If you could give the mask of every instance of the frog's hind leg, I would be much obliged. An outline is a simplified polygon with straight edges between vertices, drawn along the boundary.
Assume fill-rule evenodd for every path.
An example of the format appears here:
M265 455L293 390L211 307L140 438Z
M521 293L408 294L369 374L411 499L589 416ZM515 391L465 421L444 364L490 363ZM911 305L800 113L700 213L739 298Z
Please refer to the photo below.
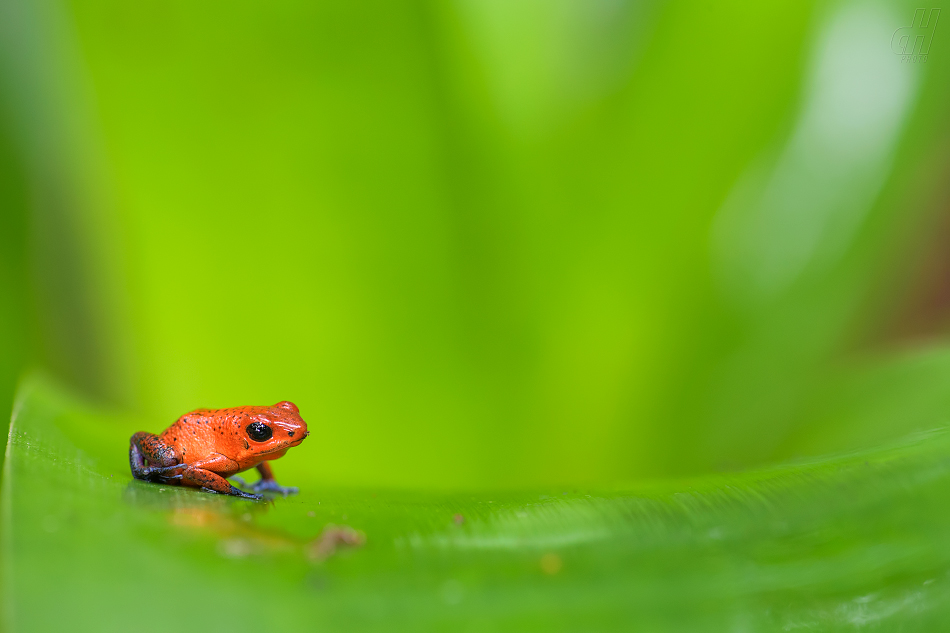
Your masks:
M166 481L166 479L178 479L177 475L169 477L165 473L179 466L180 461L174 449L166 444L156 435L145 432L138 432L131 437L129 455L130 467L134 478L149 481Z
M262 497L258 495L247 493L232 485L224 478L211 471L200 468L189 466L182 471L181 478L182 485L198 487L205 491L214 493L230 495L253 499L261 499Z

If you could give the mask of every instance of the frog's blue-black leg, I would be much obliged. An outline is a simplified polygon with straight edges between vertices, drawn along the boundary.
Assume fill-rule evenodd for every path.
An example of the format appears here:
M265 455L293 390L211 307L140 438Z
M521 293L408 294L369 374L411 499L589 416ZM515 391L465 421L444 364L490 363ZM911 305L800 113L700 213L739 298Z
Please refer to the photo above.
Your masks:
M183 471L181 477L181 483L184 485L198 487L208 492L242 497L252 499L262 499L261 495L247 493L232 485L225 479L213 472L192 466L188 466Z
M287 487L279 485L274 478L271 468L267 462L263 462L255 466L261 475L260 479L252 484L235 475L229 478L240 486L254 490L256 492L275 492L285 496L298 493L300 488L294 487Z
M300 488L282 486L277 483L269 464L265 461L255 466L261 475L261 479L250 485L251 489L257 492L272 491L286 496L290 494L297 494Z
M133 435L130 440L129 460L132 473L136 479L155 482L165 482L171 479L177 479L178 475L167 474L180 466L180 460L174 449L166 444L156 435L145 432L140 432Z

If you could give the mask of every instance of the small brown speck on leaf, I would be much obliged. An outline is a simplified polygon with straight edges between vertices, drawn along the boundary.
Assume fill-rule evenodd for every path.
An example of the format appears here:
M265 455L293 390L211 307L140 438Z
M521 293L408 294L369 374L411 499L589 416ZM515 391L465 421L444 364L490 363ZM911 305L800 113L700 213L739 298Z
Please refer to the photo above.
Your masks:
M343 525L327 524L320 536L309 544L306 549L308 557L312 562L320 562L333 555L340 546L347 547L360 547L365 544L366 538L364 532L356 530L349 526Z
M453 516L453 520L456 525L461 525L464 523L465 519L463 515L458 513L457 513Z

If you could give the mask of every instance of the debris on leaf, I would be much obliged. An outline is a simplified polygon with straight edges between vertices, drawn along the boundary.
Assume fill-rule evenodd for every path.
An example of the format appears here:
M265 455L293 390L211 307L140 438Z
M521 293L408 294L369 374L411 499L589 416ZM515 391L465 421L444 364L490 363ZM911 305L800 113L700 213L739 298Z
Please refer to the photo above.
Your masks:
M306 549L309 559L315 562L323 561L334 554L339 546L354 547L362 547L365 543L365 534L349 526L343 525L328 524L324 529L319 537L310 543Z

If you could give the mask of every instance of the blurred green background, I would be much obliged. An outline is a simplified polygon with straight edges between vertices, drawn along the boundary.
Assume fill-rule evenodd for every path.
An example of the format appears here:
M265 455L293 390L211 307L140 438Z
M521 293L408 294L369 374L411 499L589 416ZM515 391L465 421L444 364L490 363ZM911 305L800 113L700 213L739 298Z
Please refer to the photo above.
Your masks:
M3 302L0 406L9 411L16 378L25 367L43 367L91 398L136 412L155 433L192 408L295 401L315 433L279 467L330 484L456 489L571 484L600 485L735 469L828 451L864 447L943 420L949 397L947 213L949 29L937 29L927 62L908 63L891 48L894 29L910 24L916 5L905 2L656 3L613 0L226 3L8 0L0 8L0 290Z
M0 487L0 629L165 630L181 621L198 630L579 631L940 630L950 618L950 434L950 24L915 28L917 5L902 1L636 2L621 0L446 0L439 2L5 0L0 5L0 408L12 412ZM136 430L160 431L192 408L275 403L296 401L313 433L274 467L278 478L301 493L260 503L130 479L126 439ZM364 546L322 549L339 523L363 532ZM929 47L925 59L901 55L906 44Z

